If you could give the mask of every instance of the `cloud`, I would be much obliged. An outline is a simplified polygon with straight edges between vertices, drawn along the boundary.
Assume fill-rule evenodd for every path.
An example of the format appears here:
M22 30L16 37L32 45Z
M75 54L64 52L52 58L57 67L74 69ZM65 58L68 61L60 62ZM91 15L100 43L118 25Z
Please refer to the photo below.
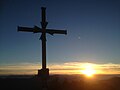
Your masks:
M67 73L80 74L80 70L82 70L83 69L85 65L90 64L92 64L93 68L97 71L97 74L120 74L120 64L109 63L103 64L93 63L81 62L83 63L79 62L66 62L68 63L58 64L60 65L56 64L51 67L50 66L51 70L56 70L56 73L60 71L61 70L63 70Z
M108 63L103 64L95 63L79 62L67 62L65 63L60 63L62 64L56 63L50 63L48 66L50 70L50 73L53 74L81 74L80 71L81 70L85 67L83 66L86 65L91 64L93 67L97 72L97 74L120 74L120 64ZM37 74L38 68L39 70L41 68L41 64L37 62L33 63L20 63L8 64L4 64L0 65L0 75L9 74Z

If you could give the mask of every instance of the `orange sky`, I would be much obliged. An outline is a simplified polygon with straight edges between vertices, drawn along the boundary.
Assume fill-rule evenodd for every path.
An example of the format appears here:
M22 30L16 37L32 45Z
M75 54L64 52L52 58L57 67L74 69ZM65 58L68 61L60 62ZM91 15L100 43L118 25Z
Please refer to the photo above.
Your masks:
M85 67L88 66L86 67L93 66L91 67L95 70L95 74L120 74L120 64L115 64L111 63L101 64L89 63L85 62L79 63L81 62L65 62L67 63L63 63L59 64L60 63L55 63L49 64L50 74L82 74L82 72L80 71L84 70ZM41 68L40 63L20 63L18 64L7 64L9 65L5 64L7 65L3 64L5 65L0 65L0 75L8 75L11 74L9 75L13 74L11 75L15 74L13 75L18 74L37 74L37 70Z

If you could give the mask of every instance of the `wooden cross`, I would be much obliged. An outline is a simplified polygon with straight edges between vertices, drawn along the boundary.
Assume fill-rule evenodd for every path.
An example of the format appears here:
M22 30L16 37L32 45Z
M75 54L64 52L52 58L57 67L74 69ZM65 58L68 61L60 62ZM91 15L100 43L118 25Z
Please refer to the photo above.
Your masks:
M46 29L46 27L48 23L46 20L46 8L44 7L40 8L42 9L42 19L41 24L42 28L40 28L36 26L32 27L34 28L24 27L19 27L18 25L18 31L29 32L37 33L41 33L41 37L40 38L42 42L42 69L40 70L38 70L38 75L43 76L41 77L45 77L49 76L49 69L46 68L46 33L53 35L54 34L67 34L67 31L65 30L60 30L50 29Z

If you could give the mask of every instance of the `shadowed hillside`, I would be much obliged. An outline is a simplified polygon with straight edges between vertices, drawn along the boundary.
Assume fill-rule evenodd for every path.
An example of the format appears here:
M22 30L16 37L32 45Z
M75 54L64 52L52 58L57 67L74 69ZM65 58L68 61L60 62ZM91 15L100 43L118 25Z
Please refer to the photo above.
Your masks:
M48 90L120 90L120 77L116 77L110 78L106 80L100 80L84 79L83 76L81 80L81 78L76 79L71 76L68 77L70 78L63 76L59 76L61 77L55 76L51 76L48 82ZM10 77L6 77L8 78L0 78L0 90L41 90L41 80L37 77L21 78L12 77L12 78Z

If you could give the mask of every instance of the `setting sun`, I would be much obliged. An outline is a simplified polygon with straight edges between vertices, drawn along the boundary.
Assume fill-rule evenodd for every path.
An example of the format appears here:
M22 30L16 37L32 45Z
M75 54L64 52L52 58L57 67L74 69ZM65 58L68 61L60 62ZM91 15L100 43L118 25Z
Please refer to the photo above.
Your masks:
M88 64L85 64L81 67L83 67L83 70L81 70L81 73L89 77L93 76L96 72L96 70L94 70L94 68L92 64L86 63Z

